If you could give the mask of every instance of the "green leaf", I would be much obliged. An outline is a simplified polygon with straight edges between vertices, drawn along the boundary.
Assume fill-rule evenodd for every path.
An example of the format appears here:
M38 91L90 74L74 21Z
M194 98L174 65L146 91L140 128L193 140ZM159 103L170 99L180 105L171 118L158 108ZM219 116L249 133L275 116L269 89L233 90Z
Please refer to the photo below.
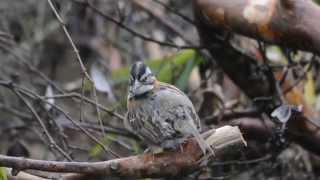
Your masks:
M194 67L201 63L203 59L202 58L200 55L201 54L196 53L196 55L195 53L193 58L192 56L192 60L189 60L184 67L184 69L181 74L179 78L177 80L175 84L178 88L184 91L187 89L188 83L189 78L192 71Z
M163 66L154 67L150 66L153 71L157 76L158 80L164 82L173 84L175 79L175 78L179 78L182 73L185 69L185 66L187 66L188 62L193 60L196 53L194 50L185 50L183 51L182 51L177 54L166 60L163 60L162 65ZM151 63L153 62L152 60Z
M5 167L0 167L0 180L7 180L7 172Z

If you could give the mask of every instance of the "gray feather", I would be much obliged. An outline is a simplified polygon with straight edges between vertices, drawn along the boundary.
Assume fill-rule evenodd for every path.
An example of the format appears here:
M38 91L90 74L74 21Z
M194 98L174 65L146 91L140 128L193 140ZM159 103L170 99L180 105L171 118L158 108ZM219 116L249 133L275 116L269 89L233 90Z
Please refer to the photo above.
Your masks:
M127 124L129 125L131 129L144 139L148 141L149 143L157 145L162 145L164 141L171 140L193 136L196 140L205 155L207 149L214 155L214 150L208 145L200 134L200 120L189 98L182 92L178 89L168 84L160 84L160 88L149 93L145 97L133 100L139 105L132 107L128 106Z

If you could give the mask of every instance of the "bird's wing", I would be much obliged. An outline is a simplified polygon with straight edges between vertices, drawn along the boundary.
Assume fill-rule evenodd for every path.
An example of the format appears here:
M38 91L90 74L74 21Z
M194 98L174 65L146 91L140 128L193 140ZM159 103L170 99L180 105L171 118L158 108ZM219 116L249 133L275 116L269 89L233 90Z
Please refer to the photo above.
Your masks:
M162 107L161 102L161 95L155 93L146 100L140 100L140 102L132 101L128 107L128 113L127 111L126 121L125 125L134 132L139 135L146 139L155 144L159 144L165 139L171 139L175 137L176 132L173 127L171 121L172 123L171 117L167 115L166 109L160 108ZM131 104L136 102L136 105Z
M182 104L186 106L184 107L187 107L190 112L189 112L191 117L195 124L197 129L200 131L201 131L201 125L200 118L199 118L191 101L187 95L176 87L172 85L165 83L161 82L160 81L158 90L160 94L162 90L167 90L162 92L166 93L165 94L165 96L162 96L168 101L173 101L171 102L178 104L176 105ZM180 97L177 96L180 95Z
M202 151L206 154L206 150L209 150L212 155L214 154L214 150L208 145L200 134L200 120L197 114L191 101L185 94L175 87L170 85L164 84L162 87L160 83L160 89L157 93L160 98L158 100L162 105L162 109L161 111L166 113L165 115L167 123L171 124L176 131L184 136L190 135L194 136Z

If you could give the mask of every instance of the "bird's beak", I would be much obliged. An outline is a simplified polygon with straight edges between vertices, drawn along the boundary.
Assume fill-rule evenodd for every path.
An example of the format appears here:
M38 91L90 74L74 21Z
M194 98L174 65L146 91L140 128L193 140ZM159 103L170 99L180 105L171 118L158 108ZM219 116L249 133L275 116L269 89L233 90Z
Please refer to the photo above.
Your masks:
M134 94L131 94L133 93L129 91L128 96L129 99L132 99L134 96Z
M128 97L130 98L141 95L153 89L153 85L145 85L140 82L136 80L135 80L132 86L129 87L129 92Z

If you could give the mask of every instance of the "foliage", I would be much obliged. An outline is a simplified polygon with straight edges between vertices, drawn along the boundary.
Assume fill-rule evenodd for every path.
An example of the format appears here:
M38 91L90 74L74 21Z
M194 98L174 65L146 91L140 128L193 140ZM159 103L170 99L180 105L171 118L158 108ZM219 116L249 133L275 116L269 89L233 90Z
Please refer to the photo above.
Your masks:
M7 180L7 172L5 167L0 167L0 180Z

